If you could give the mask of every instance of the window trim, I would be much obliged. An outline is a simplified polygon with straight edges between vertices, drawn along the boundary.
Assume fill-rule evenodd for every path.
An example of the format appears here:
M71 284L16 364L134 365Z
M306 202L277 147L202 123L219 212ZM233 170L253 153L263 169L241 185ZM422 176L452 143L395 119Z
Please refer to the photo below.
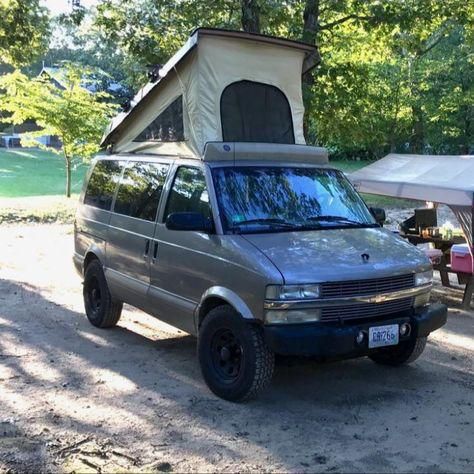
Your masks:
M124 166L117 186L114 194L113 203L111 210L116 215L132 219L136 219L145 222L156 223L159 213L161 204L165 191L165 187L172 167L172 163L166 162L151 161L135 160L127 160ZM162 189L153 220L144 219L140 217L137 217L122 213L115 210L115 207L118 194L125 173L127 168L135 166L137 164L158 165L165 166L168 168L164 179Z
M244 83L248 83L262 85L275 89L281 94L287 103L290 114L291 129L293 138L293 142L289 144L296 144L296 140L293 119L293 113L290 102L287 97L283 90L276 86L272 84L257 81L253 81L245 79L240 80L232 82L225 87L222 91L220 96L219 105L219 114L221 125L221 136L223 141L229 141L224 139L224 126L222 118L222 102L224 94L228 88L237 84ZM261 143L259 142L247 142L250 143ZM270 142L273 143L278 143L276 142Z

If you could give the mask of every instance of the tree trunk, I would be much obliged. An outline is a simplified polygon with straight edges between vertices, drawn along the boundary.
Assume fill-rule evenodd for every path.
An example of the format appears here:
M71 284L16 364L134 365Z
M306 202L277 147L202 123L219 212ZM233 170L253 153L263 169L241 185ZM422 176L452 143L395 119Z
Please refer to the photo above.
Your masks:
M260 8L256 0L241 0L241 6L242 14L241 21L243 30L247 32L256 33L260 33Z
M394 112L390 127L388 139L391 153L395 153L398 142L398 135L397 131L398 127L398 117L400 110L400 89L401 85L400 76L399 74L397 77L397 84L395 88L395 92L392 93L394 108Z
M471 130L471 122L469 118L469 111L466 111L464 121L464 134L462 142L463 142L461 152L463 154L469 154L470 152L470 146L472 142L471 135L472 137ZM464 107L462 108L466 108L468 107Z
M71 197L71 159L68 155L64 155L66 166L66 197L69 198Z
M302 41L311 44L316 44L317 37L318 33L319 17L320 4L320 0L307 0L306 2L305 9L303 15L303 19L304 23L303 26Z
M304 23L303 26L302 41L311 44L316 44L318 33L319 20L320 0L306 0L305 11L304 9L303 18ZM304 137L309 138L309 119L312 106L312 96L311 89L314 83L313 71L310 71L303 76L303 85L302 83L304 110L303 127Z
M472 141L472 122L471 124L472 110L470 103L469 105L461 105L460 109L463 119L464 127L464 131L463 136L461 142L461 147L460 154L469 154ZM464 96L468 96L471 85L471 81L466 81L464 77L462 77L460 83L461 81L461 89Z
M425 142L423 113L422 109L420 105L412 105L412 136L410 142L410 149L412 153L423 154Z

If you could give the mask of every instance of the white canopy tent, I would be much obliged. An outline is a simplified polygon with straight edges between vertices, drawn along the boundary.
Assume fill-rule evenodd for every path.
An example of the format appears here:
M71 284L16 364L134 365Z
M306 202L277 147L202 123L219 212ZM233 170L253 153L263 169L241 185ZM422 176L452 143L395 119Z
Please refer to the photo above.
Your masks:
M302 98L301 75L319 63L319 54L314 46L284 39L233 31L205 29L197 29L185 44L159 71L157 79L143 87L132 101L130 109L114 118L104 135L102 146L113 152L137 152L174 154L202 158L206 143L215 141L242 142L263 142L293 144L305 144L303 132L303 118L304 110Z
M405 154L391 154L349 175L350 179L359 192L434 202L448 205L453 211L458 219L472 251L473 251L474 217L474 156L470 155L454 156L415 155Z

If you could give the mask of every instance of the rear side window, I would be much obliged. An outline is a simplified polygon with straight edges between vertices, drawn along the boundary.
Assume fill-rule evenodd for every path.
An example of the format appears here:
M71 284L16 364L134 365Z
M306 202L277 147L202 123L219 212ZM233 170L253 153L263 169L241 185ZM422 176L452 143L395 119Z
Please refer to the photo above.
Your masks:
M106 160L97 162L90 177L84 199L84 204L106 210L110 210L116 186L120 176L122 167L118 161Z
M167 164L149 163L131 163L125 170L119 186L114 208L114 212L132 217L151 221L155 220L157 210L166 177L169 167Z
M165 215L165 219L169 214L177 212L198 212L204 215L205 218L210 218L211 216L208 193L204 175L201 169L183 166L178 168L168 200Z

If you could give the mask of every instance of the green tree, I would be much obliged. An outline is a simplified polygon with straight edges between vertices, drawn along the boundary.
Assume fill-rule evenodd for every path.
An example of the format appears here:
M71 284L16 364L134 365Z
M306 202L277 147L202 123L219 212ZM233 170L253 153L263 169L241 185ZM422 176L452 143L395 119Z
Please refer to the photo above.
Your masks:
M66 172L66 196L70 198L71 190L71 166L73 158L88 159L99 150L99 145L103 131L109 119L116 112L116 106L107 102L108 96L102 93L93 94L83 87L82 73L85 71L69 66L64 77L63 88L58 87L46 80L38 77L31 79L17 70L0 78L0 89L6 92L0 97L0 109L10 115L6 120L13 124L20 124L28 120L34 120L41 130L27 133L22 139L23 145L34 145L57 152L55 149L42 145L36 138L47 135L55 135L61 140Z
M116 91L115 95L119 101L122 95L129 100L133 95L131 89L137 82L137 78L144 72L138 68L134 60L109 39L96 27L91 22L91 12L87 10L79 10L83 16L82 21L78 21L76 17L72 17L68 15L62 15L51 20L52 34L53 38L46 54L42 56L40 61L36 61L23 71L30 76L40 73L43 64L47 66L57 66L63 63L73 63L94 70L94 75L104 72L101 83L106 91L112 82L121 84L125 89Z
M473 11L466 2L455 0L440 2L436 0L368 1L356 9L358 1L307 1L320 7L318 19L312 22L323 60L308 93L311 100L307 104L309 126L307 134L310 140L328 146L346 156L378 157L389 151L411 151L422 153L435 147L438 152L459 151L454 145L454 141L463 141L463 149L467 150L472 142L472 106L468 106L472 96L472 78L469 55L472 45L468 33ZM440 147L439 139L443 140L444 146ZM459 30L467 33L460 36Z
M0 0L0 61L15 66L22 66L30 62L47 49L49 38L49 21L47 10L40 6L39 0Z
M129 84L133 82L136 89L144 83L146 66L163 64L183 45L192 31L199 27L211 27L271 34L286 34L286 28L280 29L285 21L289 22L291 18L287 16L289 5L294 1L268 0L210 0L205 2L194 0L182 0L177 8L176 0L103 0L97 7L94 17L93 26L104 41L110 41L116 50L120 50L122 55L128 59L125 64L133 76ZM137 75L137 68L141 69L141 75ZM129 67L133 64L134 68Z
M305 134L309 142L324 145L345 156L378 157L389 151L427 151L431 147L442 152L468 150L472 145L473 110L472 103L472 29L474 9L471 2L460 0L212 0L205 2L182 0L176 9L176 2L169 0L104 0L99 6L94 22L103 37L114 43L137 69L144 71L146 64L162 64L181 46L193 29L199 26L239 29L295 39L318 45L322 61L320 66L304 78L303 95L305 106ZM136 87L144 78L136 74L134 81Z

